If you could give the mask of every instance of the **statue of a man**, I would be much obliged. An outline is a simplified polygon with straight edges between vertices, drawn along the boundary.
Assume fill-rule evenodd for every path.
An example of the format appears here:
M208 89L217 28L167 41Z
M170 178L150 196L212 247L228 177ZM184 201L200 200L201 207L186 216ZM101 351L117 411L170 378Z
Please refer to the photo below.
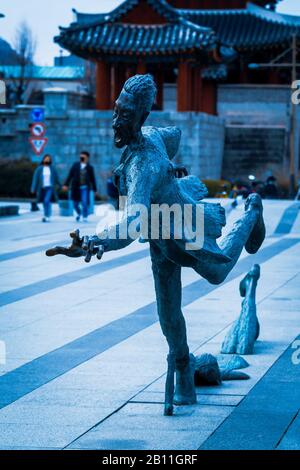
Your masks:
M121 223L94 236L81 238L78 230L72 234L73 242L69 248L57 247L47 251L48 256L63 254L73 257L85 256L89 258L97 252L99 246L103 252L120 249L130 244L136 237L129 236L125 239L118 236L137 216L131 208L138 204L150 210L152 204L161 204L185 206L202 209L204 219L200 229L205 233L200 247L188 245L192 238L184 234L179 238L175 225L168 240L161 236L154 238L148 237L150 249L160 325L169 345L170 353L175 359L176 385L174 402L179 405L196 403L193 373L187 340L185 322L181 308L181 266L191 267L199 274L213 284L221 284L236 263L244 246L249 253L256 253L265 238L265 228L262 214L263 210L260 197L256 194L250 195L246 201L244 214L235 224L232 230L218 245L215 240L220 237L222 228L225 224L225 211L219 204L212 204L200 200L207 194L205 186L195 176L187 176L179 179L176 168L171 161L177 151L180 140L180 131L175 128L165 128L143 127L153 105L156 94L156 86L151 75L136 75L127 80L115 104L113 119L114 141L117 148L125 148L119 165L115 172L115 180L121 196L127 196L127 208Z

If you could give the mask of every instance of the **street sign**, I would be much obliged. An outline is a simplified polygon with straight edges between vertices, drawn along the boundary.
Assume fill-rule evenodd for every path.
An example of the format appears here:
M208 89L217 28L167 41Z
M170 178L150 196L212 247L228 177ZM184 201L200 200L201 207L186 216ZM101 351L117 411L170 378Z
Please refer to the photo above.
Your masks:
M44 137L44 136L46 132L46 128L44 123L33 123L31 127L31 135L34 137L39 138Z
M29 141L32 147L35 154L35 155L40 156L44 150L46 145L47 145L48 139L49 138L44 137L38 138L34 137L30 137Z
M31 120L34 122L39 122L44 121L44 109L42 108L33 108L31 112Z

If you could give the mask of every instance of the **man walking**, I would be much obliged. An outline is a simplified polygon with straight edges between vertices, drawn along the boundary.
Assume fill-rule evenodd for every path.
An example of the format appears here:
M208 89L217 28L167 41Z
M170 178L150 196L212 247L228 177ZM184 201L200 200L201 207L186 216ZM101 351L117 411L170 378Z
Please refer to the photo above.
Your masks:
M87 222L90 191L97 191L95 175L93 166L89 162L90 154L86 151L80 152L80 161L73 164L73 165L65 182L63 189L67 191L71 181L71 198L74 204L74 207L77 214L76 221L79 222L82 215L84 222Z

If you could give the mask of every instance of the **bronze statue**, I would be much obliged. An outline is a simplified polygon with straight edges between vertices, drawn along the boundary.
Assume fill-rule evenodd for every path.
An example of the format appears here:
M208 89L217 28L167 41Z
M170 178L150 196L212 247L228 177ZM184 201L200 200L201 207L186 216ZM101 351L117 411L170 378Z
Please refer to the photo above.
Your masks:
M191 246L192 237L182 229L178 237L177 225L173 223L169 238L148 236L156 294L158 314L161 327L169 346L169 372L166 386L167 398L166 414L172 414L173 404L171 372L176 370L176 386L174 403L178 405L192 404L196 402L194 379L193 359L190 355L187 341L185 321L181 309L181 266L192 268L211 283L216 284L222 283L236 263L244 246L249 253L256 253L265 238L265 230L261 197L256 194L249 196L246 202L244 215L238 220L229 234L218 245L216 239L220 237L222 228L225 224L225 210L218 204L213 204L202 201L207 192L205 185L195 176L187 176L177 179L177 168L171 161L177 152L179 146L181 134L178 128L165 128L143 127L153 105L156 94L156 86L150 74L134 76L127 80L115 104L113 119L114 141L118 148L125 148L118 167L114 173L120 195L127 196L127 206L122 221L116 226L112 227L97 235L81 238L78 230L72 234L72 244L69 248L57 247L47 251L48 256L62 254L73 257L84 256L88 262L94 254L100 257L107 251L122 249L129 244L140 235L123 237L119 236L136 218L136 212L132 209L137 205L146 207L150 213L152 205L166 204L170 207L175 204L183 209L188 206L193 208L192 229L196 228L194 213L200 209L205 217L200 228L203 232L203 239L199 246Z
M238 319L234 323L224 339L221 349L221 352L225 354L231 354L235 353L245 355L253 353L254 344L258 337L260 328L257 316L256 307L256 289L258 280L260 276L260 265L255 264L245 277L244 277L240 283L240 295L244 298L240 315Z
M194 377L196 386L221 385L222 381L237 380L249 380L249 375L238 370L250 366L242 357L234 355L235 356L227 356L226 360L224 356L220 355L216 357L211 354L205 353L195 358L195 375Z

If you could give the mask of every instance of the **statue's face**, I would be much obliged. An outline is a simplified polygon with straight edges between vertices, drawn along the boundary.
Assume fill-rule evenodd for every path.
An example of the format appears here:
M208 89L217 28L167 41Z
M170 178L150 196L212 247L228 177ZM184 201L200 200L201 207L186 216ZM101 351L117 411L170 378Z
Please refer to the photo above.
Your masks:
M132 94L127 93L123 90L120 95L115 104L113 119L114 141L116 147L121 148L131 143L138 134L148 114L144 109L140 109L137 105Z

